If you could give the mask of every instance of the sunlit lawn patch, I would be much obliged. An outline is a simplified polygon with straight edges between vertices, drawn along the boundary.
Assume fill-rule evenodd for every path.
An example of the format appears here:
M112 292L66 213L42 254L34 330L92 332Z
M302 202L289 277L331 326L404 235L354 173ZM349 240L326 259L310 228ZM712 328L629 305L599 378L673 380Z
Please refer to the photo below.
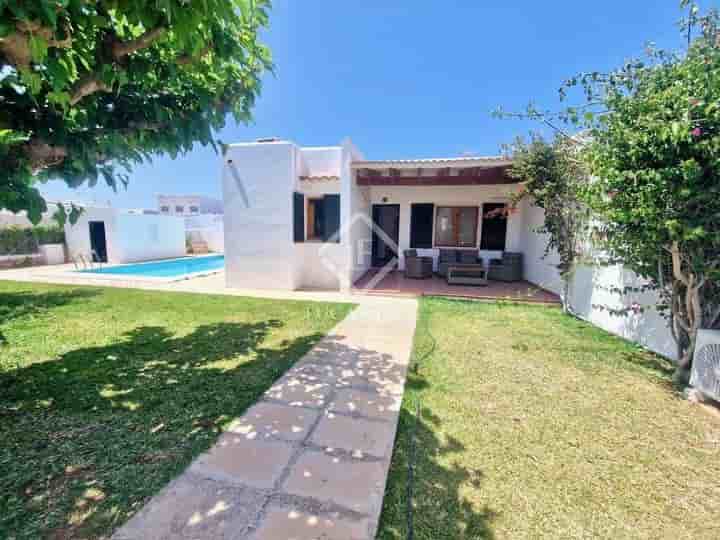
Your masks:
M351 310L350 305L269 300L120 289L48 286L0 282L0 538L82 538L108 535L147 499L187 466L193 457L210 446L224 426L248 407L284 371Z
M679 398L670 382L672 367L668 362L589 325L563 315L558 308L431 299L422 300L413 353L419 370L409 376L382 516L380 540L407 538L406 492L411 433L416 432L413 528L416 539L537 538L720 538L720 422L716 416ZM414 412L419 399L421 420L415 425Z

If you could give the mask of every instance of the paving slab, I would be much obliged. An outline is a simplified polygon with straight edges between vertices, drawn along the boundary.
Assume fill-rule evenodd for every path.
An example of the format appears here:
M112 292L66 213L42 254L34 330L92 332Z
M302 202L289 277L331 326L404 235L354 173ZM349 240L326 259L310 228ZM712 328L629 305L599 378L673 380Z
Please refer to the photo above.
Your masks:
M368 520L364 518L359 520L344 518L337 513L330 515L319 515L292 508L277 506L271 506L267 511L266 517L257 532L252 538L258 540L370 540L368 529Z
M258 439L262 440L272 438L294 441L300 441L304 439L319 416L319 412L286 405L264 402L260 402L254 406L241 418L232 423L228 430L231 433L238 434L250 439Z
M323 502L337 504L354 512L367 515L379 506L382 500L385 482L385 471L382 463L377 461L366 461L358 459L345 459L331 453L305 449L291 469L289 475L281 487L282 491L292 495L310 498Z
M194 463L190 466L189 471L196 474L238 483L258 488L271 488L287 466L294 452L294 447L285 442L261 440L234 433L226 433L221 436L216 444L206 453L198 457Z
M331 381L319 380L306 377L300 374L291 372L285 375L272 386L265 394L267 398L281 402L294 407L309 407L319 409L326 405L328 398L332 392L333 388Z
M394 419L399 414L402 396L377 392L369 392L348 388L338 389L329 407L329 411L362 416L389 421Z
M265 497L250 489L231 485L185 473L175 480L120 529L113 537L117 540L150 540L183 539L203 540L218 539L231 539L244 532L255 519L265 501Z
M392 450L395 428L394 422L373 421L329 413L320 420L309 441L315 445L331 449L339 449L360 457L367 455L381 458L387 456Z

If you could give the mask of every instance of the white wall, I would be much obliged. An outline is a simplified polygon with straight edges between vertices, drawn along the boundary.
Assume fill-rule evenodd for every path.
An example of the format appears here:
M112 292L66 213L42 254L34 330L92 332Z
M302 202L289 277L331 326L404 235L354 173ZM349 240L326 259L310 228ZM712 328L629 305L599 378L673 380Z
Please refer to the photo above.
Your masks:
M105 223L106 240L108 263L123 263L122 254L111 240L115 229L115 219L117 214L117 210L109 207L85 207L75 224L66 223L65 228L65 235L68 254L71 259L81 255L88 259L91 257L91 247L89 227L89 221L101 221Z
M216 253L224 253L224 228L222 215L207 214L185 217L185 224L186 238L193 237L205 242L207 244L209 251Z
M657 297L654 292L621 295L614 291L640 286L645 282L621 265L605 266L580 265L571 282L569 301L572 310L581 318L612 333L637 343L671 359L676 359L676 346L665 321L655 309ZM524 275L527 280L555 293L559 293L563 284L555 266L559 260L557 252L553 251L543 258L547 236L534 231L544 223L543 211L526 200L522 205L522 212L525 217L526 228L522 240L522 250L525 254L524 261ZM613 315L607 308L616 310L631 307L634 303L646 309L641 313L631 312L625 315Z
M226 281L228 287L243 288L262 288L296 289L299 278L299 266L296 262L296 250L293 241L293 192L296 180L296 146L289 142L247 143L230 145L221 163L221 171L223 183L225 255ZM239 187L227 164L228 159L233 160L249 201L247 208Z
M89 221L103 221L105 227L108 263L115 264L185 256L186 250L183 218L157 215L127 214L117 209L106 207L86 207L75 224L66 223L65 230L68 253L71 258L80 255L89 258L91 251Z
M520 242L520 251L524 253L523 262L524 266L523 273L526 280L556 294L560 294L562 287L562 282L556 267L559 262L558 252L552 251L546 258L544 254L548 239L548 235L536 232L544 223L544 210L534 205L526 198L519 206L520 212L523 216L524 224Z
M677 353L676 346L666 322L654 307L657 300L657 294L653 292L621 295L612 291L629 287L639 287L646 282L638 277L630 270L626 269L621 265L605 266L592 266L582 265L576 272L570 289L570 304L575 312L582 318L612 333L640 344L645 347L671 359L676 359ZM634 303L643 307L645 312L639 313L631 312L625 315L614 315L600 307L607 307L611 309L622 309L631 307Z
M481 208L482 204L495 202L508 203L511 194L518 188L513 185L495 185L487 186L371 186L370 191L371 204L400 204L400 227L399 231L400 269L404 269L403 251L410 248L410 231L411 205L415 203L434 203L436 208L440 206L477 206ZM522 244L523 224L522 212L509 215L506 242L506 251L521 251ZM419 254L425 256L433 256L436 270L439 249L418 249ZM482 250L478 252L485 260L500 257L502 252ZM481 237L482 219L478 219L478 227L477 234L478 244Z
M118 213L115 218L115 226L112 234L108 241L112 245L117 258L117 262L131 262L182 257L186 255L185 231L183 218L157 215L142 215Z

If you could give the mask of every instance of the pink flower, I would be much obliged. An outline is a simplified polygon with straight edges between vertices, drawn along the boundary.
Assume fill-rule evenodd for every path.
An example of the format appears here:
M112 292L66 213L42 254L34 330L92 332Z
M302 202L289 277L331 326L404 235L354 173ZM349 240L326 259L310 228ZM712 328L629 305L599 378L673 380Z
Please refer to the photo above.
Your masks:
M700 127L696 127L691 131L691 135L695 137L699 137L702 135L702 131Z

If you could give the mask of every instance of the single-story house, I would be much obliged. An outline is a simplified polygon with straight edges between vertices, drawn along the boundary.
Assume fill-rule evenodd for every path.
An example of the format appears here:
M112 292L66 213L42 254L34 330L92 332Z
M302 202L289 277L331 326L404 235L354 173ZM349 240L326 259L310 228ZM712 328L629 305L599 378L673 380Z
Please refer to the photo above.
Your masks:
M65 235L68 254L71 260L80 258L116 264L186 256L185 225L182 217L137 213L111 207L85 206L76 224L65 223Z
M349 140L332 147L300 147L290 141L269 141L229 145L223 159L223 174L226 270L228 286L289 289L312 288L346 290L369 270L391 264L404 269L404 249L418 249L418 254L433 257L436 271L441 248L475 252L486 262L507 252L522 253L524 279L552 289L557 288L557 276L551 263L542 259L544 248L539 246L534 230L539 224L537 212L526 203L509 213L503 211L521 185L507 174L510 162L503 156L367 161Z
M503 156L383 160L367 160L349 140L330 147L301 147L289 141L271 139L228 145L221 164L224 204L226 286L239 288L348 290L370 272L391 268L404 269L404 250L416 249L418 254L433 257L433 270L438 271L441 250L457 250L478 255L486 265L504 252L522 255L522 279L557 294L562 287L555 253L546 254L547 238L536 231L544 222L543 211L525 198L512 212L502 212L522 184L507 174L511 162ZM629 270L619 265L607 267L579 267L570 289L571 307L579 316L611 332L640 343L668 357L675 357L675 346L664 319L654 309L617 316L612 311L635 304L654 305L654 292L621 296L608 291L640 285L641 281Z

